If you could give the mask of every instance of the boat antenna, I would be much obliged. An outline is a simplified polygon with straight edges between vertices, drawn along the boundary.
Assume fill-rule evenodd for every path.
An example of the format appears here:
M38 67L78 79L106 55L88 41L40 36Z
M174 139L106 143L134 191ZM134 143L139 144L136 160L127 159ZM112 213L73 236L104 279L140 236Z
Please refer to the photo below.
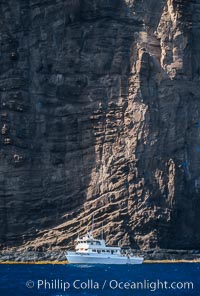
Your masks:
M122 244L122 240L119 240L118 245L118 247L121 247L122 246L121 242Z
M92 220L92 230L91 230L93 234L94 226L94 215L93 213Z
M103 241L103 233L104 235L103 230L103 221L102 223L102 227L101 238Z

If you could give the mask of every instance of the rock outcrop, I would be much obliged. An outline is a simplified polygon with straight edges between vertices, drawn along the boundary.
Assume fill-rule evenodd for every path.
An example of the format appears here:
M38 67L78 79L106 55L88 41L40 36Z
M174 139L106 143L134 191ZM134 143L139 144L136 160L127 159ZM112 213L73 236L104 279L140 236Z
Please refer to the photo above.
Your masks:
M42 250L72 245L74 237L85 232L93 214L95 215L95 227L97 236L104 229L104 236L111 245L119 241L134 248L151 248L198 249L200 244L200 99L200 4L198 0L66 0L7 0L0 3L0 88L1 96L0 205L0 240L1 248L37 249Z

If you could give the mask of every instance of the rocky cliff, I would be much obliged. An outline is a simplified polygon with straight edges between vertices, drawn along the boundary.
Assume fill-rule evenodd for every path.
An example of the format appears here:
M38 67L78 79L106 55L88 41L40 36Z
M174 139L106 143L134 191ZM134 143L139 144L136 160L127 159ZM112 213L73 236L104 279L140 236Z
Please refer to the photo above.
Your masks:
M103 221L104 236L113 245L119 240L136 248L198 248L200 244L200 86L200 0L21 0L2 0L0 4L0 134L0 240L1 248L48 249L70 245L78 234L84 234L94 212L96 235L100 233Z

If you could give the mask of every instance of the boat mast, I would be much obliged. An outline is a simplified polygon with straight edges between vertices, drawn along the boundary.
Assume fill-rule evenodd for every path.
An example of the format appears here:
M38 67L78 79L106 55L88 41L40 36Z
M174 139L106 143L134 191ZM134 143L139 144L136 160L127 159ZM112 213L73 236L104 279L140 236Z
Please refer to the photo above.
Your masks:
M103 221L102 224L102 229L101 236L101 240L103 240L103 233L104 235L103 230Z
M93 213L92 220L92 227L91 231L93 234L94 228L94 215Z

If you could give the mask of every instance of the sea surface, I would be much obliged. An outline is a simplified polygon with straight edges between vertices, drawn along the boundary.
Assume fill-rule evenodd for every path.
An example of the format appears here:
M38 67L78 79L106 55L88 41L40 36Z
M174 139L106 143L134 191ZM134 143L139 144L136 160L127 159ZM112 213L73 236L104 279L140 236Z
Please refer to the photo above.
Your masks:
M104 295L106 296L117 295L166 296L200 296L200 263L177 263L172 264L152 264L113 266L105 265L15 265L0 265L0 296L35 296L40 295L57 296L90 295L95 296Z

